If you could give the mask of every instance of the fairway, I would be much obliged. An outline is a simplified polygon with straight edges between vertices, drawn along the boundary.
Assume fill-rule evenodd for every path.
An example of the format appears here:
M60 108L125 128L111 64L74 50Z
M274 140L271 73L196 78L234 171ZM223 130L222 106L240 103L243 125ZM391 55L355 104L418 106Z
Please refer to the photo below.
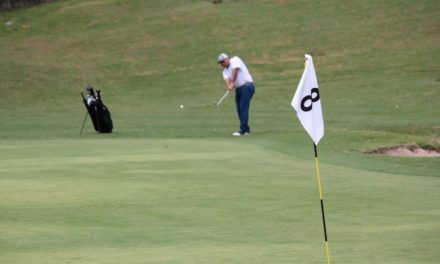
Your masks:
M313 162L268 150L243 141L179 139L161 140L63 140L2 142L0 159L1 187L1 263L247 263L321 263L324 258L319 202L313 170ZM335 262L342 263L415 263L421 259L425 263L434 263L439 256L436 246L437 234L431 231L438 228L437 209L439 179L419 178L387 174L377 174L323 164L321 168L326 180L329 235ZM252 157L245 164L242 157Z
M325 131L318 149L331 263L364 264L440 264L440 157L420 157L373 155L380 149L393 149L399 146L415 146L440 152L440 67L440 0L371 0L367 1L243 0L58 0L43 4L0 12L0 263L15 264L126 264L232 264L327 264L322 215L315 166L313 142L299 122L291 103L305 66L305 53L312 56L316 72ZM216 107L213 102L220 100L226 91L217 55L223 52L243 58L256 84L249 117L251 136L231 137L239 125L233 91ZM113 131L107 134L96 133L80 96L88 84L101 91L103 102L111 112Z

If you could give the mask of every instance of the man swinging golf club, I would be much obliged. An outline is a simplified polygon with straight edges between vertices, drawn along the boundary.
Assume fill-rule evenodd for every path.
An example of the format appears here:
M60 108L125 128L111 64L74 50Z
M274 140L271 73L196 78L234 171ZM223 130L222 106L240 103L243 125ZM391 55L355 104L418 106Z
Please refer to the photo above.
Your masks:
M218 63L222 65L223 69L223 78L225 82L226 86L229 91L235 90L235 101L238 115L240 123L239 131L233 133L233 137L234 136L250 135L250 128L248 123L249 115L249 110L252 97L255 92L255 88L252 77L249 72L246 65L239 57L235 56L229 58L227 54L221 53L218 57Z

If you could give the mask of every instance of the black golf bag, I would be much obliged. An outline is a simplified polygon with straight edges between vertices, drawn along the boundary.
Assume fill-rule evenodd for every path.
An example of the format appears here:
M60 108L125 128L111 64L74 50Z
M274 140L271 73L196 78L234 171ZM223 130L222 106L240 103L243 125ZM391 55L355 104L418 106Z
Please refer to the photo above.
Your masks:
M83 99L83 102L92 120L94 128L97 132L102 133L111 133L113 128L113 122L112 124L111 114L109 110L103 103L101 99L100 90L96 90L96 95L93 88L91 85L88 85L86 89L87 94L85 98L82 92L81 95Z

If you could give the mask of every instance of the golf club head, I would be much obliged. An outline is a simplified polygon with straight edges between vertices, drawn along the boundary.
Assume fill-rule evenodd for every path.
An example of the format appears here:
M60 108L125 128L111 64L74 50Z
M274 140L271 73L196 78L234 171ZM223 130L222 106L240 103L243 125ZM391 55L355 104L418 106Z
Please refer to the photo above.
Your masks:
M85 89L88 95L94 95L94 90L92 85L90 84L89 83Z

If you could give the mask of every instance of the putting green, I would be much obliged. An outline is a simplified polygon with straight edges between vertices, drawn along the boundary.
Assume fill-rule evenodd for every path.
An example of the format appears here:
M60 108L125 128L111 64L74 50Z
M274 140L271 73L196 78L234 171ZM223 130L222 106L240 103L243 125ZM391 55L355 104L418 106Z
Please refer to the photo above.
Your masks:
M325 257L321 217L313 161L296 158L251 144L245 138L212 140L207 139L137 140L132 139L7 141L0 144L0 203L1 263L7 263L280 263L324 263ZM422 259L424 263L434 263L438 256L435 249L438 226L438 178L404 176L373 173L323 164L321 168L325 197L330 248L335 261L342 263L380 263L388 259L388 263L413 263Z

